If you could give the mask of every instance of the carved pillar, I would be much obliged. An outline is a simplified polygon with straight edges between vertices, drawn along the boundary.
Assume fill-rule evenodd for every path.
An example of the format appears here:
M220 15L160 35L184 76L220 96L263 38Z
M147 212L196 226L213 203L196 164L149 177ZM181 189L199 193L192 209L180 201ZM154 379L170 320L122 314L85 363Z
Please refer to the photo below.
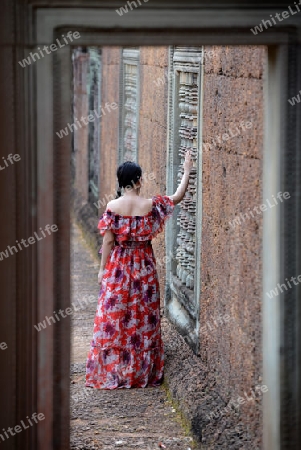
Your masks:
M88 202L88 189L87 187L89 182L88 177L88 150L89 130L88 126L83 125L80 121L81 117L87 117L89 113L88 95L89 75L89 54L86 48L78 48L73 51L73 84L74 88L73 111L73 122L72 126L74 131L68 130L68 133L71 132L73 141L73 153L72 157L74 178L74 186L81 195L84 201Z
M139 49L131 48L123 48L122 53L121 80L120 99L120 112L119 149L119 161L121 163L128 160L137 162L138 136L139 102Z
M190 177L187 191L184 198L177 208L177 213L173 223L168 230L172 236L167 243L167 250L173 254L173 258L169 268L169 288L166 298L167 314L196 352L198 347L200 276L201 205L201 185L200 126L202 66L202 47L175 47L170 49L169 76L169 129L168 162L167 184L169 193L173 192L179 184L183 174L183 164L186 150L190 149L194 165Z
M178 245L176 255L177 263L177 270L176 274L183 284L193 291L194 287L195 255L196 201L196 172L193 168L189 181L189 185L184 198L180 205L180 209L177 222L179 229L177 240ZM180 115L180 126L178 130L180 138L180 143L177 147L181 160L181 164L178 170L178 181L181 180L183 173L183 167L182 163L184 159L186 150L190 150L195 162L197 158L197 135L198 129L197 125L198 89L198 83L199 73L187 72L182 68L178 71L179 83L177 95L177 99ZM180 69L176 63L176 70Z
M89 92L89 114L94 116L94 120L89 122L88 163L89 193L89 200L91 204L96 203L99 196L99 174L100 170L99 167L100 163L99 159L100 151L100 134L101 118L96 117L100 115L101 107L101 50L96 48L89 48L89 82L88 86ZM96 111L97 115L95 114L94 110Z

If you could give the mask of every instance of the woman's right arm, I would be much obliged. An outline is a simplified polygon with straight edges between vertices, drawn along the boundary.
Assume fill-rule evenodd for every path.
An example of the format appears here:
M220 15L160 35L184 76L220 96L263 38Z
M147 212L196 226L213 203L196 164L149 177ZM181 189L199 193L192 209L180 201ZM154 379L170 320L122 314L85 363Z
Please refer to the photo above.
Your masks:
M176 191L173 195L169 196L169 198L173 201L175 205L179 203L180 203L184 196L188 186L189 181L189 177L191 169L193 166L193 162L191 158L191 155L190 150L187 150L185 156L185 160L183 165L184 169L184 173L181 182Z

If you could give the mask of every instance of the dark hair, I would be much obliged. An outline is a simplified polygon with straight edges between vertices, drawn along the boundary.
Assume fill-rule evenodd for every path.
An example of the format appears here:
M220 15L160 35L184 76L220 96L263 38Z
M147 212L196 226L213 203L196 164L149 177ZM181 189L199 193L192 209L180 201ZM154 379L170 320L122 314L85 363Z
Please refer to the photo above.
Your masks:
M121 189L131 185L134 187L136 182L141 178L142 172L142 171L141 167L137 163L130 161L126 161L119 166L116 173L118 180L118 184L119 186L117 190L117 194L116 198L119 198L121 195Z

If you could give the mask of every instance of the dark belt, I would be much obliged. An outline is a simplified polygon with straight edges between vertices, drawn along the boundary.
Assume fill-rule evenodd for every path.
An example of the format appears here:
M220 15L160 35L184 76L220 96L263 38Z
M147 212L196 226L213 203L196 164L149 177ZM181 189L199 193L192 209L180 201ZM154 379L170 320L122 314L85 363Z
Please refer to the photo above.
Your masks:
M124 248L144 248L152 245L151 240L146 240L148 241L123 241L119 243L118 241L115 241L115 245Z

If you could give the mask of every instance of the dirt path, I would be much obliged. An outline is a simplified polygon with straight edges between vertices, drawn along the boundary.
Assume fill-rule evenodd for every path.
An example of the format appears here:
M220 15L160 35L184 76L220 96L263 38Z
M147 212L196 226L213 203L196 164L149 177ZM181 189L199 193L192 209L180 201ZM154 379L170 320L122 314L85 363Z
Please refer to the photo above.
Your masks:
M96 310L99 287L97 283L97 275L99 263L87 245L78 227L74 226L72 231L73 241L71 256L73 303L76 311L72 316L71 412L71 449L75 450L79 449L92 450L101 449L108 450L120 448L127 450L133 449L150 450L164 448L171 450L191 450L195 448L193 439L185 433L180 417L168 399L164 387L133 389L101 390L84 387L85 377L85 363L87 354L92 336L94 315Z

